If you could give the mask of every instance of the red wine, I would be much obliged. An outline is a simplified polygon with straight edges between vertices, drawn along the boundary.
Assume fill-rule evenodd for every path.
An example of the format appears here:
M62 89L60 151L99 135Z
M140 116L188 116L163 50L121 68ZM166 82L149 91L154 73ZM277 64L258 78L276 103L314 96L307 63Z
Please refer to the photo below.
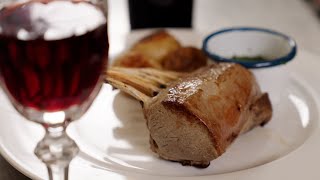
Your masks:
M108 42L107 21L103 13L102 9L87 2L81 1L74 2L61 0L38 0L3 8L0 12L0 73L2 81L13 100L25 107L52 112L62 110L70 107L74 105L82 104L90 95L95 87L100 77L102 70L106 67L108 52Z

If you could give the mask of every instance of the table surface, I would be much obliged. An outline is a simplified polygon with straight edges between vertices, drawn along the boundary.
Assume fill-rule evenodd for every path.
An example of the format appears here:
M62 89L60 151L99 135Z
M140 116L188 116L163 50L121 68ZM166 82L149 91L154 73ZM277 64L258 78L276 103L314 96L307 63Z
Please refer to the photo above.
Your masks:
M255 26L269 28L285 33L293 37L297 42L299 48L315 53L320 55L320 21L307 3L302 0L271 0L267 1L263 0L248 0L236 1L214 0L195 0L194 4L193 23L193 30L203 33L208 33L225 27L236 26ZM109 0L109 31L111 48L110 49L110 55L113 56L119 53L124 47L125 35L130 32L127 3L127 0ZM16 170L4 159L0 155L0 180L25 180L29 179Z

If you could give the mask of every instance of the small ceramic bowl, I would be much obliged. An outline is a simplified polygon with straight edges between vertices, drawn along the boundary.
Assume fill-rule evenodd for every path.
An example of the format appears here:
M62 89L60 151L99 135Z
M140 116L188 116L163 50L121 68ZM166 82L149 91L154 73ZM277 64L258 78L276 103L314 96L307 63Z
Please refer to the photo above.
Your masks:
M245 27L240 27L238 28L230 28L221 30L208 35L203 42L203 51L213 60L220 62L229 62L238 63L248 68L250 68L255 75L258 82L262 90L269 93L272 103L276 105L279 101L281 92L283 91L289 78L284 65L290 61L296 56L297 48L295 41L288 36L272 30L259 28Z

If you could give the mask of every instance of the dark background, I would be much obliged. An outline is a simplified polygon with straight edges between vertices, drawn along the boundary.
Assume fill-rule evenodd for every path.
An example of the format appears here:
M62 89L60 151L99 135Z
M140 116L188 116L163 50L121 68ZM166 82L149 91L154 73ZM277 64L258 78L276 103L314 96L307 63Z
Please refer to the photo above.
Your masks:
M166 27L192 27L192 18L193 0L128 0L131 29L147 28Z

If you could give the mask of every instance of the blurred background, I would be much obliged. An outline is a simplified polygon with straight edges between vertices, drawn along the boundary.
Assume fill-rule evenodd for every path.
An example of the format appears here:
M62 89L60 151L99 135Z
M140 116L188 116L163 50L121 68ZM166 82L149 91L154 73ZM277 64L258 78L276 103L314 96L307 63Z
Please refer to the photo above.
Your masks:
M193 0L192 6L192 12L191 16L186 15L183 24L177 24L185 27L191 17L190 25L194 30L202 34L207 34L222 28L236 26L251 26L262 27L276 30L292 36L297 42L299 49L303 49L320 54L320 20L318 15L320 11L320 0L255 0ZM124 41L125 35L131 31L129 5L131 5L131 15L134 8L137 17L133 18L136 24L132 29L141 28L141 24L136 20L144 16L140 14L147 14L141 22L146 24L153 15L149 13L157 14L170 22L174 19L182 18L177 14L172 15L172 10L169 8L176 8L176 11L181 14L187 14L190 10L189 5L192 1L178 0L128 0L109 0L109 21L111 48L111 56L120 52L124 47L124 43L119 43ZM156 6L167 10L163 11L150 10L151 6ZM156 25L152 24L148 24L151 27ZM137 7L132 7L133 3Z

